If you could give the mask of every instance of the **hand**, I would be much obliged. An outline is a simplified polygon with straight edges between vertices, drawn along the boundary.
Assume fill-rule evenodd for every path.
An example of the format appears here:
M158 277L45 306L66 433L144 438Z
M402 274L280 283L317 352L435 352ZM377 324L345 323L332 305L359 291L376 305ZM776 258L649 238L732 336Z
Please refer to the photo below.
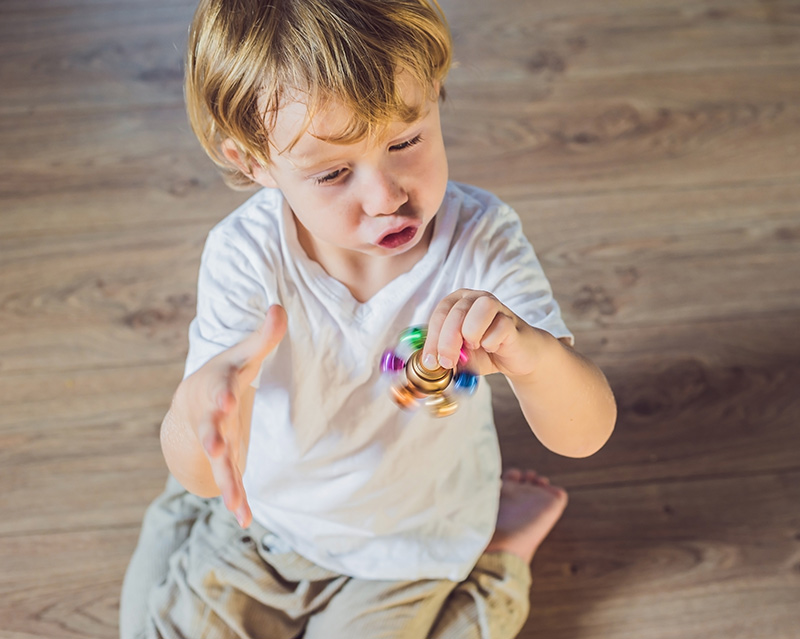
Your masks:
M511 378L527 375L533 371L535 357L531 356L536 346L538 332L517 316L489 292L461 289L443 299L434 310L429 323L426 341L423 351L423 365L434 369L437 363L445 368L455 368L462 346L467 348L469 359L469 368L478 374L483 375L499 372Z
M284 336L287 326L287 316L282 306L274 305L269 309L261 327L238 344L214 357L180 384L176 392L172 410L185 417L193 430L208 459L212 475L228 509L234 513L242 527L250 526L252 516L243 486L242 478L249 442L251 413L254 391L251 384L258 374L264 359L274 349Z

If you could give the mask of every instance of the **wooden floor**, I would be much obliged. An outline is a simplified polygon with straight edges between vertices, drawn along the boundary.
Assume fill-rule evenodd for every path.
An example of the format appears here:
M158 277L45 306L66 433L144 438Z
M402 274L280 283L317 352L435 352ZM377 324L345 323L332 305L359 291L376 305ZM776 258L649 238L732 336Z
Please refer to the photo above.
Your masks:
M570 507L533 562L532 614L521 637L532 639L796 639L800 636L800 0L446 0L460 62L449 78L444 124L453 178L493 189L519 210L582 349L606 370L621 407L617 431L605 449L585 461L559 458L535 442L500 384L497 402L506 465L533 466L570 490ZM0 5L0 579L0 639L90 639L116 637L119 587L144 509L165 480L156 431L182 370L201 247L208 229L246 196L227 190L189 132L182 105L181 56L193 0L4 0Z

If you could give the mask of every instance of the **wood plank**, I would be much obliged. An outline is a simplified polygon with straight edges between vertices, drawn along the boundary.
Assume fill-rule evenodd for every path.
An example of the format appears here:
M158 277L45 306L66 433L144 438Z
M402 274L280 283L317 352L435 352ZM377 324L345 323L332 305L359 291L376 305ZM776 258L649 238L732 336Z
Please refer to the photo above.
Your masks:
M113 425L105 424L95 428L73 428L73 437L85 437L90 443L85 447L96 455L68 458L21 467L14 465L0 470L0 475L8 492L0 500L4 519L0 525L0 539L20 537L49 532L93 531L112 537L115 529L123 525L138 530L147 505L162 491L168 475L152 425L156 414L145 423L135 425L146 432L148 441L135 440L136 447L131 446L131 438L124 439L128 451L107 449L114 443ZM134 423L134 415L128 414L121 416Z
M59 0L58 4L54 5L51 0L4 0L1 14L11 14L17 12L35 12L68 10L74 12L80 11L89 12L106 7L116 7L123 6L143 9L164 5L160 0ZM174 0L169 4L179 7L183 7L193 11L197 4L197 0Z
M69 370L79 367L117 365L121 360L130 364L174 361L185 355L187 327L195 311L194 289L205 232L191 233L180 227L167 227L153 232L101 233L85 236L3 242L0 251L0 320L4 329L0 338L0 368L7 372L54 366Z
M10 194L3 198L5 209L0 217L0 241L21 238L31 239L42 236L69 235L85 232L111 231L122 234L131 228L150 227L155 233L161 228L177 225L195 225L186 231L192 233L206 231L241 204L250 195L232 191L224 186L220 177L204 155L198 160L197 173L190 167L141 176L144 184L133 181L127 185L92 187L92 197L87 197L84 190L78 186L50 191L43 189L38 193Z
M66 112L42 120L30 115L7 115L0 118L0 130L10 148L18 149L14 155L1 158L4 173L0 182L0 193L5 197L19 197L43 192L62 193L80 189L143 188L159 188L178 170L194 172L195 164L201 177L210 164L201 151L198 143L191 134L182 105L162 108L101 113ZM37 120L35 127L26 137L22 132L33 123L32 118ZM27 138L27 146L22 146L23 137ZM181 187L173 187L171 191L181 191Z
M550 279L569 325L579 332L600 326L653 326L669 322L685 322L759 315L771 308L771 313L796 312L800 298L800 280L785 275L800 272L800 208L797 203L797 183L764 188L748 187L621 193L610 197L596 196L542 199L529 195L517 202L524 224ZM687 272L692 274L694 292L687 292Z
M5 488L0 497L0 536L28 534L37 531L63 531L115 529L120 526L139 526L145 505L163 488L167 472L161 453L158 432L172 395L182 375L182 365L178 363L145 367L119 366L115 368L80 370L65 374L59 370L4 375L0 379L0 403L4 408L0 421L0 481Z
M795 259L800 231L799 186L787 183L762 185L746 184L730 188L638 191L542 198L521 188L500 194L514 204L548 274L567 321L574 331L582 334L605 328L659 326L668 321L690 322L760 315L767 307L779 312L794 313L800 296L798 279L785 276L797 271ZM765 317L753 327L762 331L771 319ZM788 287L778 292L775 285ZM739 335L747 343L748 335Z
M58 638L63 639L94 639L118 637L118 611L119 591L124 571L138 536L138 529L122 528L64 533L34 534L16 537L0 537L0 563L3 567L0 577L0 625L4 639Z
M445 127L453 177L505 193L522 191L546 197L637 190L642 191L714 186L729 188L738 183L753 183L754 187L796 183L800 168L800 134L795 124L798 114L796 102L783 105L766 96L754 104L734 95L751 86L795 87L780 101L797 98L796 69L771 79L738 74L732 86L714 92L720 78L697 77L693 89L706 95L703 102L686 99L687 87L671 83L674 97L651 95L635 82L628 82L628 93L565 106L553 100L536 106L537 111L525 113L519 103L507 99L509 113L499 113L495 101L462 99L446 117ZM227 206L212 211L201 204L208 195L220 201L243 201L244 195L226 199L218 175L189 132L182 108L171 108L91 116L68 113L37 123L36 132L18 139L31 116L0 117L0 130L10 147L23 150L0 160L0 194L9 199L9 215L1 230L41 228L49 221L63 224L62 198L103 221L135 219L137 210L147 220L188 215L187 210L220 217L233 207ZM109 207L75 197L82 189L98 190ZM136 189L147 189L146 200L130 197ZM28 203L45 217L29 215ZM669 105L680 94L685 103ZM116 196L121 212L112 205Z
M26 3L24 9L4 3L0 28L0 45L0 75L4 80L4 98L0 106L0 115L16 113L42 118L74 109L134 108L145 105L182 105L182 66L188 25L194 9L193 3L99 3L92 7L60 3L43 3L35 10Z
M38 235L72 233L76 231L105 229L121 231L131 227L161 227L188 221L198 222L208 229L247 198L249 193L237 193L225 187L217 170L191 133L182 106L92 114L68 112L44 119L33 116L0 116L0 133L8 147L18 149L14 154L0 155L0 196L4 204L0 225L0 242L24 235L33 239Z
M49 452L56 454L77 451L81 445L79 440L68 443L70 428L113 423L123 427L122 420L115 416L140 412L163 411L168 407L172 394L183 375L183 358L174 361L134 367L122 360L114 367L92 367L68 371L38 368L28 372L4 373L0 380L0 402L4 406L0 418L0 425L6 433L34 433L48 429L55 430L54 424L60 424L58 429L65 440ZM10 463L16 459L24 465L35 460L28 457L27 450L0 451L1 459ZM34 438L31 442L46 447L47 441ZM152 432L157 432L155 421Z
M799 471L749 478L687 479L633 486L571 490L569 508L533 561L532 616L520 637L623 639L646 636L655 639L689 639L709 637L732 637L746 639L764 636L791 639L800 623L800 581L798 537L800 510L785 507L800 500Z
M564 459L544 449L530 432L504 380L492 378L502 453L506 466L532 467L570 486L636 483L677 478L716 476L746 476L800 469L800 398L795 391L800 385L800 340L794 327L800 325L800 313L777 317L768 322L757 319L717 321L638 329L604 329L583 335L584 350L605 370L618 401L619 415L616 430L608 444L597 454L587 459Z
M681 189L706 185L730 185L755 181L796 181L800 172L800 134L797 127L799 66L762 70L710 70L691 74L647 72L634 76L618 75L588 80L566 78L554 85L552 98L533 100L530 95L505 92L506 83L479 83L474 76L470 78L473 89L461 94L453 88L443 124L453 178L497 189L524 188L546 194L587 193L610 190Z
M730 66L796 63L798 54L797 15L793 6L773 3L768 10L748 2L727 3L725 8L698 8L691 2L666 3L660 10L627 2L552 8L541 1L525 6L505 1L503 10L488 11L444 3L456 32L456 52L463 68L490 68L493 75L523 72L615 72L638 67L638 60L647 59L651 70ZM39 7L6 2L0 41L16 43L0 55L0 69L10 88L0 112L61 109L85 106L180 103L181 65L186 32L194 2L163 4L149 2L103 3L37 3ZM14 33L25 33L24 43L11 40ZM75 11L92 7L89 18ZM67 71L71 82L61 82Z
M540 0L525 2L502 0L492 4L468 3L446 0L443 4L455 36L457 58L462 69L490 72L495 79L508 78L519 84L532 76L617 74L627 72L679 70L685 73L701 68L736 69L788 64L796 66L800 49L800 14L796 2L755 3L748 0L710 3L697 3L690 0L672 0L657 4L632 0L613 0L601 3L586 1L551 3Z
M534 440L505 384L494 381L504 464L536 468L570 491L570 507L535 558L532 612L521 639L797 639L800 593L800 395L800 133L800 4L794 0L533 1L442 1L455 33L457 60L443 114L452 177L494 190L519 211L582 349L603 367L615 391L621 415L609 446L589 459L571 460L550 453ZM5 0L0 6L0 371L0 631L3 639L115 638L119 587L146 506L162 487L166 471L159 448L158 426L182 371L200 251L208 229L248 195L227 190L188 129L181 98L181 61L188 22L197 0Z

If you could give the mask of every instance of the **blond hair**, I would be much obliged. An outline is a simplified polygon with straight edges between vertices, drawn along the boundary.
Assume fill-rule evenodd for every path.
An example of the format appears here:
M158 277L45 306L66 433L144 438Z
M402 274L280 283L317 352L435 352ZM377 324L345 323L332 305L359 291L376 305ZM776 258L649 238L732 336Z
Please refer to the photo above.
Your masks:
M423 105L403 102L398 86L398 73L406 73L434 98L451 65L452 42L446 20L436 0L201 0L190 28L185 83L187 108L191 126L209 156L222 168L228 183L236 188L253 186L252 180L223 157L221 144L231 138L246 166L270 164L270 132L281 104L300 94L308 110L307 127L316 112L332 100L344 106L353 115L349 126L329 142L344 143L359 141L395 121L412 122L420 116Z

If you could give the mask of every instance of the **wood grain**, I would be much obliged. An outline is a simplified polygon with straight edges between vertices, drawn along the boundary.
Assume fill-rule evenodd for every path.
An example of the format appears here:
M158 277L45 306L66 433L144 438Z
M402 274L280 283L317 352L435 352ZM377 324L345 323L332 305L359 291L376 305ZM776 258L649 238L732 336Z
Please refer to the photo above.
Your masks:
M800 621L800 129L800 6L796 0L607 0L495 0L443 0L455 37L457 65L448 79L443 124L452 177L493 190L518 210L581 349L603 367L616 394L620 412L616 431L605 449L588 459L563 459L544 449L534 438L504 380L491 379L505 465L536 468L569 490L570 506L533 561L532 612L521 639L796 639ZM207 231L248 196L227 190L189 130L181 97L182 48L196 0L5 0L0 6L0 504L0 637L4 639L108 639L116 636L119 589L145 507L162 487L167 472L159 450L158 427L183 368L200 254Z
M788 639L796 634L796 604L800 590L799 510L786 508L785 496L798 500L798 470L757 477L691 478L621 487L573 490L567 512L556 528L548 546L534 560L533 612L528 627L533 632L554 638L582 636L679 638L687 636L742 637L776 636Z

